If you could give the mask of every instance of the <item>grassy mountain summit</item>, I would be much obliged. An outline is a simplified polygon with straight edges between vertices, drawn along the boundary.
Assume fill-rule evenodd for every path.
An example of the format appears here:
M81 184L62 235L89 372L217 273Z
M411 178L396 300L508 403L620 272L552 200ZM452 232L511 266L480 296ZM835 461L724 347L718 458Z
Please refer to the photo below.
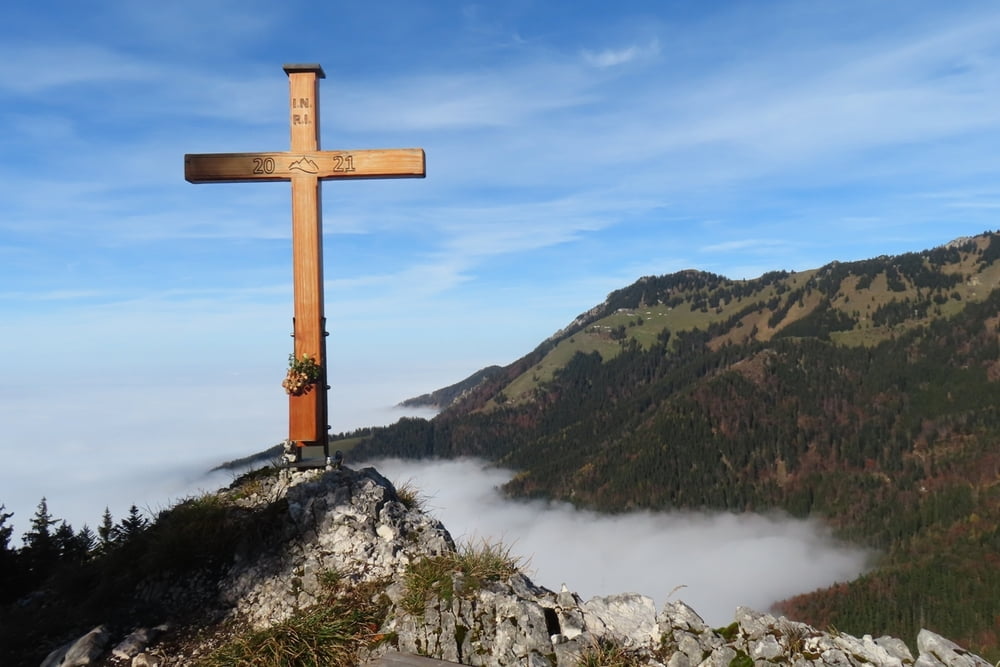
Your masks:
M781 603L782 610L817 626L834 625L842 630L911 635L922 624L991 654L1000 646L1000 624L995 601L1000 599L1000 409L1000 234L987 233L926 251L853 262L833 262L818 269L794 273L777 270L752 280L734 280L697 270L644 278L614 293L525 356L484 381L433 420L410 419L366 433L357 454L426 457L481 456L520 471L505 489L514 496L557 498L600 510L700 508L740 511L784 510L796 516L820 515L843 536L881 550L879 565L860 580Z
M549 380L578 352L599 352L605 361L612 359L632 341L647 349L663 336L694 331L708 332L711 347L786 337L813 337L849 346L878 344L903 329L955 314L968 303L983 300L1000 279L1000 266L995 262L1000 251L1000 238L991 233L972 238L960 239L930 251L854 262L833 262L821 268L802 272L773 271L753 280L731 280L715 274L691 270L658 277L649 276L610 294L602 304L586 312L540 347L545 356L506 387L508 398L526 400L540 383Z

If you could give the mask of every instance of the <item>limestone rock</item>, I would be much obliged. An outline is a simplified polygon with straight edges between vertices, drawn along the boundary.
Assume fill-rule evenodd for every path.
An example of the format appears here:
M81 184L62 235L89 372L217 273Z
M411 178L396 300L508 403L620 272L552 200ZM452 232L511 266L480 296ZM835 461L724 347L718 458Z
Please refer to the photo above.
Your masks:
M131 667L161 667L163 660L161 657L152 655L145 653L139 653L131 660Z
M629 648L640 646L653 646L659 639L660 633L657 625L655 604L651 598L633 593L627 593L611 596L593 598L581 605L585 624L602 635L608 635L615 638Z
M918 634L917 641L919 656L916 663L917 667L928 667L942 665L949 667L993 667L990 663L962 648L956 644L926 629L922 629Z
M750 648L749 655L755 659L760 659L768 661L772 661L785 653L785 649L778 641L774 635L766 634L760 639L752 641L749 646Z
M354 582L399 577L414 557L454 550L453 540L441 523L416 509L407 509L399 499L392 484L372 468L356 471L345 468L331 471L282 471L267 497L285 501L287 508L281 515L280 533L267 553L251 562L237 563L219 587L222 600L235 607L237 615L248 620L256 627L265 627L284 620L296 611L316 602L322 587L322 578L329 572L347 573Z
M873 640L875 644L882 648L891 656L897 659L902 663L909 664L913 662L913 656L906 644L900 639L886 636L882 636Z
M112 655L117 658L123 660L132 659L143 651L149 643L156 639L160 634L168 629L168 626L162 625L154 628L140 628L132 632L115 646L112 650Z
M49 654L41 664L41 667L81 667L95 663L103 653L110 638L108 630L103 626L98 626L76 640L70 642Z
M777 620L771 615L761 613L747 607L737 607L735 618L739 628L740 633L747 639L760 639L767 632L768 628L773 627Z
M679 601L668 601L664 606L657 619L660 627L671 627L696 634L701 634L709 627L698 614L684 603Z

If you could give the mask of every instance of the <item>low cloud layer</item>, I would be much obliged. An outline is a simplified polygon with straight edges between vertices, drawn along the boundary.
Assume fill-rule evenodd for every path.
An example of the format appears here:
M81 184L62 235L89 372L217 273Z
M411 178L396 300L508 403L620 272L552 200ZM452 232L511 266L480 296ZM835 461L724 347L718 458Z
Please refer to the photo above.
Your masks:
M113 376L87 382L64 380L59 383L28 383L16 391L0 389L0 446L5 446L6 460L0 471L0 506L13 515L8 524L14 528L11 543L18 547L41 498L46 498L50 514L78 530L86 524L95 529L106 506L116 520L123 518L132 503L151 516L184 498L231 484L232 472L206 475L207 471L225 461L258 453L282 441L287 433L287 404L278 382L283 374L280 363L266 383L255 376L224 378L214 384L146 379L143 370L139 380ZM395 388L407 396L419 393L415 379L393 388L375 372L363 382L340 370L341 379L330 392L331 422L339 433L371 424L389 424L404 416L431 417L435 411L421 408L398 409L387 398Z
M634 513L613 516L578 510L564 503L511 501L502 497L497 489L513 474L474 460L446 461L405 461L393 459L367 463L347 461L352 469L371 464L396 484L408 482L421 491L427 510L442 521L457 541L500 540L526 561L526 571L536 583L557 591L562 584L585 598L631 591L651 596L660 606L669 598L685 601L714 626L731 623L735 606L747 605L764 611L776 600L854 578L864 570L869 552L834 541L820 523L776 516L694 513ZM235 475L231 472L204 473L219 460L208 451L183 453L187 463L170 463L139 449L134 457L120 456L113 468L79 455L59 483L40 485L27 476L6 475L2 484L7 511L15 510L15 541L25 529L39 497L46 494L52 514L78 528L87 523L94 527L106 505L119 520L132 502L151 515L181 499L229 485Z
M457 541L500 540L512 548L512 552L528 560L526 571L536 583L558 591L562 583L585 598L633 591L652 597L659 607L669 598L683 600L714 626L730 624L735 608L741 604L765 611L774 601L857 577L865 568L870 552L834 541L820 523L775 515L677 512L665 513L646 512L612 516L577 510L566 504L534 501L524 502L505 500L496 488L510 478L511 472L488 467L482 461L404 461L393 459L371 463L395 484L409 482L424 494L426 509L443 522Z

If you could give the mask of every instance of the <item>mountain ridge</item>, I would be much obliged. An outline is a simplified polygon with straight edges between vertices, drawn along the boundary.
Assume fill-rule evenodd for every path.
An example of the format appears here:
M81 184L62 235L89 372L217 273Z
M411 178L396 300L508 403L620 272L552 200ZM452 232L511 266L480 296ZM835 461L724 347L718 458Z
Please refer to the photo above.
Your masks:
M877 573L838 593L821 593L795 607L807 619L854 629L866 618L884 630L906 635L924 613L950 632L964 627L973 646L997 647L1000 629L990 600L1000 598L1000 576L983 569L990 546L1000 538L1000 467L995 444L1000 438L1000 317L1000 235L989 232L916 253L829 264L804 272L775 271L741 281L695 270L642 278L608 297L428 422L414 418L366 434L356 456L482 457L519 471L504 490L514 496L555 498L598 510L701 508L747 511L781 509L798 516L819 515L842 536L882 550L885 555ZM977 582L967 598L945 593L921 613L891 604L879 612L877 595L861 593L862 584L905 600L913 579L937 580L946 592L961 580ZM922 556L920 550L954 554L949 566ZM851 598L866 608L850 610L843 601Z
M426 407L438 409L445 409L460 400L479 385L500 373L503 369L497 365L490 365L475 372L466 378L456 383L419 396L406 399L397 404L397 407Z

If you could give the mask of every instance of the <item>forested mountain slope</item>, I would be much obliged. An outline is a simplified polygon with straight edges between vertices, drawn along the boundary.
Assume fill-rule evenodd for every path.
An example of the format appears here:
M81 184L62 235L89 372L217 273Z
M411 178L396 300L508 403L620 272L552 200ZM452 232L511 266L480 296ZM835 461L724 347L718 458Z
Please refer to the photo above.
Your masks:
M500 366L492 365L480 370L458 383L415 397L401 401L398 406L407 407L425 407L442 409L452 405L473 390L479 385L504 371Z
M366 431L356 456L397 455L417 457L481 456L521 472L506 487L513 495L555 498L602 510L705 508L740 511L779 508L798 516L821 515L844 537L876 547L884 554L877 569L857 581L782 603L784 612L815 625L910 636L924 625L989 654L997 653L1000 630L1000 381L1000 235L989 233L924 252L826 266L800 273L775 272L744 282L696 271L646 278L616 292L520 360L502 370L433 420L406 419L391 427Z

